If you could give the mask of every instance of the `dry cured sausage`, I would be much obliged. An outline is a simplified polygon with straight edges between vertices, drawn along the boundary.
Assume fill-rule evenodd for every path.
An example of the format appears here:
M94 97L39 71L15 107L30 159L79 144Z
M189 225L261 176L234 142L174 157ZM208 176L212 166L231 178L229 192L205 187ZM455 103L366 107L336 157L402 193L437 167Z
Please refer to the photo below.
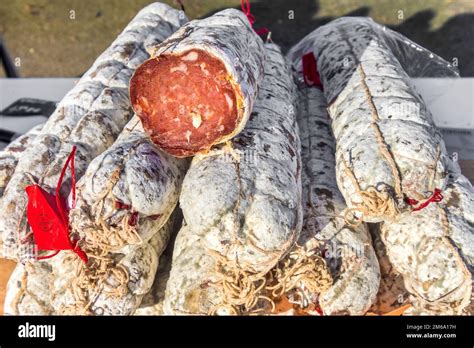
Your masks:
M204 19L189 22L168 39L156 47L152 58L148 60L136 70L130 84L130 95L134 110L139 116L154 142L161 148L173 155L180 157L190 156L200 151L207 150L213 145L227 141L240 132L246 124L257 94L258 85L263 77L264 52L263 42L253 30L244 14L236 9L227 9Z

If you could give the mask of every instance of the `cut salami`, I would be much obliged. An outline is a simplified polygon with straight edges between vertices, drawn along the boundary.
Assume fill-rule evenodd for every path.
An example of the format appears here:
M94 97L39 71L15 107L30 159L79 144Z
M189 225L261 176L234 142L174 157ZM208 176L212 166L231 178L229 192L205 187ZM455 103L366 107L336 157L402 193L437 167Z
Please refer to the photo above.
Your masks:
M34 245L26 219L25 212L27 204L26 186L37 183L47 191L54 192L62 168L74 145L77 147L75 162L75 174L78 179L83 175L90 161L111 145L131 116L132 112L128 96L128 82L133 69L147 58L146 45L159 41L172 34L186 19L182 12L174 10L167 5L155 3L142 10L104 53L99 57L91 68L59 104L57 109L49 119L31 147L27 149L18 163L17 169L5 191L4 197L0 206L0 239L3 244L0 248L0 253L7 258L27 260L35 256ZM64 197L68 195L71 187L71 176L66 174L61 193Z
M154 142L162 149L175 156L182 157L191 156L198 152L207 150L213 145L227 141L240 132L246 124L257 94L258 85L263 77L264 51L262 41L254 31L243 13L234 9L227 9L204 19L189 22L168 39L156 47L152 58L148 60L137 69L130 83L130 96L134 110L139 116Z
M457 175L449 184L444 194L445 200L441 205L430 205L420 212L406 213L402 214L397 221L383 223L381 229L381 237L386 247L389 258L396 271L402 274L406 288L412 296L411 302L414 306L412 314L426 313L452 315L461 314L470 303L472 290L472 277L474 254L474 189L466 178L461 175Z
M297 247L284 258L270 273L268 289L274 302L278 303L286 296L295 310L317 315L317 308L325 315L343 314L362 315L367 311L374 301L379 285L380 276L379 267L367 228L364 223L354 227L346 223L343 213L346 208L343 198L338 190L335 178L335 144L330 125L330 120L326 110L326 101L322 91L316 88L308 88L301 83L298 113L298 121L302 146L302 167L303 207L304 215L302 231L297 243Z
M253 110L251 119L242 133L230 142L218 149L195 157L183 183L180 203L185 220L192 230L199 234L205 234L208 245L229 258L247 264L255 271L268 270L289 248L299 233L301 224L300 143L295 116L295 89L286 64L277 46L272 44L266 44L266 72L268 77L263 81L258 100Z
M31 144L41 130L44 124L41 124L36 126L26 133L13 140L9 145L0 152L0 200L7 185L10 179L14 172L19 159L23 153Z
M295 86L279 48L273 44L266 44L265 78L259 90L259 95L248 123L243 131L230 142L205 154L196 155L184 179L180 202L186 224L178 234L173 257L173 261L165 298L165 314L188 313L204 314L215 311L220 314L239 313L248 311L255 306L258 299L258 288L264 280L264 276L292 246L300 231L302 221L300 172L301 168L299 135L295 117ZM231 287L223 287L222 282L233 280L236 291L232 294L221 294L221 290ZM225 304L218 299L234 294L238 298L225 298ZM247 287L239 291L239 286Z
M371 20L348 17L335 20L311 33L292 49L289 55L294 61L307 52L314 52L326 97L330 103L328 110L332 120L332 127L336 140L336 172L338 185L349 207L348 218L353 217L375 223L394 218L403 211L409 211L437 198L436 189L443 190L446 184L446 149L440 133L434 124L431 115L421 97L410 84L408 77L386 44L374 33Z

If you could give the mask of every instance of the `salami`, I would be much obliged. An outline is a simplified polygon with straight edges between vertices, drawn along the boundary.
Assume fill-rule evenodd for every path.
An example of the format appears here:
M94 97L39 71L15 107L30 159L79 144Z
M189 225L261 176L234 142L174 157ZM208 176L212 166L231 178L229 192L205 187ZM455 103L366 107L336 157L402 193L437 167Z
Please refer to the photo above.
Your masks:
M17 264L8 282L4 306L4 315L49 315L53 314L53 309L51 305L52 296L51 289L51 285L54 279L50 263L46 261L42 261L33 263L29 262L23 264Z
M385 43L374 32L369 20L348 17L335 20L311 33L292 49L289 55L293 60L307 53L314 54L326 97L329 103L328 111L332 120L332 127L336 140L336 172L338 184L349 208L348 217L370 222L378 222L393 219L403 211L410 211L430 202L440 200L439 192L446 187L446 163L448 159L444 143L421 96L412 87L407 75Z
M374 247L380 267L381 278L376 300L370 310L370 312L379 315L389 314L405 308L410 305L410 297L408 292L405 287L404 283L403 276L397 272L390 262L387 253L387 251L380 237L380 230L379 225L372 225L371 235L372 235Z
M205 154L196 155L184 179L180 202L186 224L178 234L173 255L172 268L167 286L164 306L166 314L182 314L189 313L200 314L215 313L220 314L245 313L257 306L259 289L265 281L265 274L290 250L300 231L302 222L300 141L295 116L295 87L288 68L279 48L273 44L266 44L265 77L259 90L259 94L248 123L243 131L228 143ZM229 294L230 289L236 290Z
M326 110L326 101L322 91L316 88L309 88L302 85L299 89L300 94L298 116L298 121L302 146L302 182L303 194L302 198L304 215L302 231L295 247L271 272L268 287L275 303L282 302L282 297L287 297L297 313L302 310L308 313L317 315L318 309L325 315L343 314L362 315L369 309L375 299L379 285L380 276L379 267L373 248L371 239L365 224L353 226L346 223L343 213L346 208L344 200L337 187L335 176L335 143L330 126L330 120Z
M258 85L263 77L264 51L263 42L254 31L243 13L234 9L227 9L204 19L189 22L168 39L156 47L152 57L139 67L135 72L130 83L130 96L134 110L139 116L154 142L162 149L175 156L182 157L191 156L198 152L208 150L212 145L225 142L240 132L248 120L257 93Z
M92 161L83 177L78 182L76 192L76 204L69 214L71 233L81 239L83 248L90 260L87 266L70 252L54 263L54 269L58 270L55 282L53 307L60 313L77 314L132 314L152 285L159 257L166 245L171 231L169 227L162 228L168 220L176 205L187 161L175 158L157 149L144 131L138 118L134 116L112 146ZM75 272L63 272L73 266ZM153 246L147 242L153 237ZM120 289L115 291L109 287Z
M44 125L41 124L34 127L26 133L13 140L7 147L0 152L0 202L2 198L3 193L15 170L19 159L25 150L31 146L31 144L41 130ZM4 297L6 293L8 281L12 273L16 267L16 263L12 261L4 259L0 259L0 268L2 273L0 277L0 298L2 299L0 302L1 309L0 310L0 314L4 313L3 309L4 305Z
M47 191L54 192L62 168L74 145L77 147L75 162L75 174L77 178L81 177L92 160L110 146L132 115L132 111L128 94L128 82L134 68L144 61L149 56L145 51L147 45L152 45L170 35L186 20L183 14L163 4L155 3L143 9L110 46L97 60L91 68L59 104L57 108L31 146L19 160L17 168L5 192L0 208L0 234L3 245L0 249L3 256L13 259L25 261L35 256L34 245L25 215L27 200L25 187L34 183L38 184ZM67 174L62 184L61 193L64 197L68 196L71 186L71 176Z
M58 260L41 261L33 263L18 264L11 276L8 285L5 302L5 315L47 315L63 313L53 309L53 299L63 297L65 275L71 283L71 278L66 272L71 271L74 276L77 270L70 267L77 264L64 258ZM152 261L157 257L161 257L158 270L153 287L142 301L140 311L136 314L143 315L154 315L161 314L161 305L167 278L167 272L170 266L170 254L160 255L167 243L166 236L175 229L178 214L174 213L162 228L161 232L154 235L148 243L153 249ZM110 305L117 304L125 305L128 312L133 313L132 309L137 306L143 294L140 294L134 297L130 295L121 301L116 298L109 301ZM60 280L64 283L55 286L55 279ZM85 310L75 312L75 314L89 313ZM134 266L140 268L140 263L135 262ZM150 273L151 275L155 267L151 267ZM55 290L59 290L59 295L55 294ZM137 253L133 249L131 253ZM149 283L144 284L147 288ZM149 257L151 253L144 256ZM127 312L118 312L122 314Z
M85 243L99 243L108 247L112 252L124 252L123 248L148 241L168 219L176 206L181 185L187 164L187 160L179 160L157 149L144 131L139 119L135 116L127 125L114 144L91 162L85 174L77 184L76 193L76 207L70 211L69 217L72 234L77 233Z
M405 286L412 296L411 301L414 307L411 313L416 314L424 313L452 315L461 314L470 303L472 290L472 278L474 254L474 190L469 181L461 175L456 175L448 185L444 195L444 204L427 206L423 211L402 214L396 222L384 222L381 227L381 237L386 247L388 256L395 270L403 276Z
M17 164L20 157L23 153L31 144L42 128L44 126L41 124L36 126L26 133L20 136L14 140L4 149L0 153L0 200L3 195L3 193L9 181L15 170Z
M164 301L166 285L169 277L169 273L171 268L171 255L162 255L159 260L158 269L152 286L149 292L144 296L139 308L135 311L134 315L145 316L145 315L149 316L162 315L164 314L163 307L163 301Z
M77 260L77 256L68 251L62 253L52 261L55 274L52 290L54 295L51 305L56 313L64 315L128 315L133 313L140 304L143 297L151 288L158 264L158 258L154 248L148 242L128 250L126 254L115 253L107 255L106 260L101 261L99 270L97 263L91 265L91 269L87 269Z
M212 283L217 283L219 278L216 274L217 268L217 259L211 255L203 240L196 236L188 226L183 226L178 233L174 247L171 268L168 281L166 285L163 307L164 314L169 315L206 315L210 313L214 310L215 305L224 302L219 288L210 285ZM221 309L219 313L226 314L238 313L231 308Z
M144 296L139 308L135 311L135 315L163 315L163 305L165 294L166 285L168 281L171 267L172 256L174 245L174 238L181 225L182 215L178 213L178 207L162 229L170 229L171 239L167 246L162 243L162 238L160 238L158 234L151 238L149 242L151 246L153 246L159 258L158 269L155 276L153 284L149 292Z

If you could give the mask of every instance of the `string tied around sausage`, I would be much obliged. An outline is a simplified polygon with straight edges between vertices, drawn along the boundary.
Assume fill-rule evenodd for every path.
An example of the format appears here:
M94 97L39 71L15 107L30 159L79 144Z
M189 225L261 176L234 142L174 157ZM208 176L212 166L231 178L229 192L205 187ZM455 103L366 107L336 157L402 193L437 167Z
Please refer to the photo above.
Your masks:
M138 213L133 211L131 205L118 201L114 198L114 207L118 210L127 210L117 226L108 224L104 209L105 200L112 195L112 191L120 176L120 170L112 174L107 186L99 200L91 206L88 213L79 209L73 212L71 218L73 230L79 230L84 237L84 244L90 254L91 262L87 269L78 263L76 269L76 275L66 287L72 294L74 298L74 303L60 307L60 314L92 314L91 306L102 293L111 298L124 296L128 289L129 275L128 269L114 260L113 253L127 245L136 245L144 243L138 232ZM83 213L88 215L85 220L93 222L90 226L85 227L80 224L84 219Z
M366 97L367 102L371 111L372 119L371 126L381 153L390 169L394 180L393 191L384 184L379 188L371 186L362 190L353 172L343 158L342 161L345 168L345 172L350 179L359 197L360 202L352 202L353 208L346 209L345 213L346 221L351 225L356 225L362 223L364 216L375 217L380 217L385 219L394 220L400 213L400 209L404 209L403 202L413 207L412 211L418 211L423 209L431 203L436 202L440 202L443 198L439 189L435 189L433 195L429 198L421 203L417 200L412 198L406 197L403 190L401 174L390 148L386 143L378 122L380 121L379 115L368 86L366 82L366 75L362 66L359 63L358 70ZM438 145L437 155L432 166L434 169L430 184L433 182L436 174L436 164L439 159L440 153L440 149ZM360 217L353 213L359 213Z
M222 313L237 315L245 314L250 315L270 313L276 313L276 307L275 303L289 296L297 296L299 300L294 302L301 311L309 305L314 305L316 311L320 310L317 305L308 300L307 293L314 294L319 294L327 290L334 283L331 274L324 258L319 255L314 249L309 250L296 245L293 251L268 271L260 272L253 272L243 267L236 260L230 260L216 252L210 251L216 262L215 276L217 280L207 284L216 288L220 293L220 301L209 310L208 314L212 315Z
M254 315L265 311L266 307L262 302L268 302L273 310L275 306L273 301L265 293L265 288L267 284L266 272L252 272L247 267L243 267L237 260L231 260L215 251L210 250L211 255L215 261L215 268L214 275L216 280L208 283L208 285L213 287L221 293L219 297L220 301L211 308L208 313L210 315L222 314L239 315Z
M353 208L347 208L344 212L344 217L347 223L352 226L356 226L362 223L364 219L364 216L377 217L382 217L390 220L394 220L400 212L397 202L386 185L382 185L379 188L371 186L364 190L362 190L353 172L343 158L342 162L344 166L344 171L351 181L357 193L360 198L361 202L356 202L352 201Z
M273 299L281 299L286 296L288 298L292 292L298 296L300 300L295 302L301 310L312 304L315 306L315 310L322 314L311 298L308 300L308 292L311 296L314 294L320 294L329 289L333 284L333 279L326 261L322 255L324 252L319 253L316 249L309 249L295 244L295 248L268 273L266 290L270 293Z
M412 211L415 212L415 211L419 211L427 207L429 204L441 202L444 197L443 196L440 189L436 188L433 193L432 196L425 200L420 203L418 200L412 198L406 197L405 202L409 205L413 207Z

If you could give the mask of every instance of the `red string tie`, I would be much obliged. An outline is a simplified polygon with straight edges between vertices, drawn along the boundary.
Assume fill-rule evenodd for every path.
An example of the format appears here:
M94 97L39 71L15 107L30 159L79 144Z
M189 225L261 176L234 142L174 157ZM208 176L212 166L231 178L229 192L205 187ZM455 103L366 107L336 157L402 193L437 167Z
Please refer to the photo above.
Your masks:
M74 208L76 203L76 198L75 189L76 183L74 161L76 146L74 146L68 157L60 175L56 189L55 195L51 194L36 184L27 186L25 189L28 196L27 216L28 222L31 228L35 242L39 250L53 250L55 253L37 258L40 260L50 258L56 255L62 250L71 250L77 254L85 264L88 262L88 258L84 251L78 246L78 239L71 240L70 235L68 215L69 211L65 200L60 195L60 190L66 170L70 164L72 183L72 208Z
M155 220L159 219L162 215L163 214L157 214L149 216L150 219Z
M319 305L316 304L315 308L314 308L317 313L321 316L324 316L324 314L322 310Z
M123 209L127 210L131 208L131 206L120 201L116 200L115 203L115 208L119 210Z
M241 9L244 14L245 14L251 25L254 31L259 35L265 35L269 33L269 29L265 27L256 30L253 28L253 24L254 24L256 20L254 16L251 14L250 7L250 1L248 0L241 0Z
M138 222L139 216L138 212L133 212L130 217L128 221L128 224L131 226L136 226L137 222Z
M412 211L419 211L423 209L433 202L441 202L443 198L443 196L440 189L436 188L433 193L433 194L430 198L423 202L418 206L413 209ZM415 206L419 204L419 203L420 202L415 199L409 198L405 198L405 202L411 206Z

